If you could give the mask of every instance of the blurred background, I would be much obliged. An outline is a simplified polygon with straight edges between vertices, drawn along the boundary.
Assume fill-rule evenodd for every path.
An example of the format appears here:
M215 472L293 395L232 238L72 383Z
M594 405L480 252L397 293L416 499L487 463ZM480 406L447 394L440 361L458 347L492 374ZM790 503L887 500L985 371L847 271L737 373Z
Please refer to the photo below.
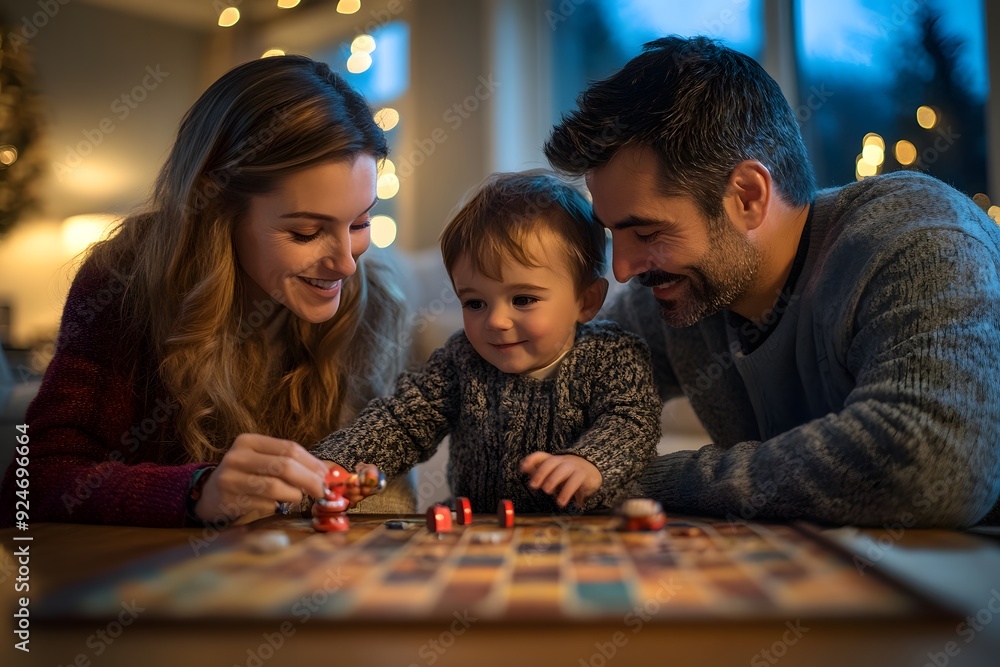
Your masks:
M998 21L993 0L841 0L526 0L21 0L5 0L0 13L3 40L0 67L0 339L5 347L43 352L51 344L74 267L72 259L103 233L109 221L142 202L168 149L182 115L207 85L235 64L274 53L302 53L325 61L365 93L390 139L391 158L380 174L376 241L412 254L432 250L449 212L464 193L490 172L543 166L541 146L550 129L589 81L607 76L639 51L643 42L665 34L708 34L760 60L782 86L799 119L822 187L898 169L921 169L952 183L995 215L990 196L1000 197L997 139L989 143L989 24ZM31 371L42 371L44 353L27 365Z
M453 205L489 172L545 166L541 147L550 129L590 81L610 75L652 39L666 34L711 35L756 58L779 81L799 120L822 187L899 169L925 170L965 192L997 219L1000 193L1000 114L990 105L991 61L998 58L989 33L1000 35L1000 5L991 0L586 0L6 0L0 11L0 336L9 364L7 385L37 382L51 356L62 306L80 253L105 233L109 222L142 202L169 148L183 113L209 84L237 63L278 53L300 53L325 61L365 94L390 140L391 156L380 172L373 239L410 261L421 277L414 296L432 326L418 345L418 356L428 352L462 324L435 243Z

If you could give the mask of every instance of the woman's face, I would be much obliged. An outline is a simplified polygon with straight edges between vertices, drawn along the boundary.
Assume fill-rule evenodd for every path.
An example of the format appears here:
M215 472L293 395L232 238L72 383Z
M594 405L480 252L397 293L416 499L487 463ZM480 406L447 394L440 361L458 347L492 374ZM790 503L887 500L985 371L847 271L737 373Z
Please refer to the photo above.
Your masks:
M273 192L252 197L247 215L239 222L235 231L235 246L244 284L251 299L265 299L270 296L284 305L299 318L311 323L329 321L338 311L343 281L355 273L357 259L370 245L370 212L376 201L376 163L373 157L361 154L351 162L329 162L305 169L290 176Z

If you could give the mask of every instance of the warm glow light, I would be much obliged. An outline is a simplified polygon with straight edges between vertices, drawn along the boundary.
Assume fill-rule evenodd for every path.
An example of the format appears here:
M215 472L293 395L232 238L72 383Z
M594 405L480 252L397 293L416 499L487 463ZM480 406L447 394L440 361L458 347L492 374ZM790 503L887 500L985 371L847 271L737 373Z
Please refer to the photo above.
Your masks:
M372 57L367 53L359 52L353 54L348 58L347 65L348 72L356 74L366 71L372 64Z
M69 217L62 222L61 238L64 249L73 255L83 252L92 244L100 240L109 231L111 226L116 220L114 216L106 214L87 214Z
M280 8L285 9L294 8L299 4L301 0L278 0L276 5Z
M285 55L285 51L278 49L269 49L263 53L261 57L263 58L275 56L281 56Z
M374 39L371 35L363 34L358 36L352 41L351 48L351 52L356 53L360 52L367 53L373 52L376 48L376 44Z
M384 131L388 131L394 128L398 123L400 118L399 114L394 108L386 107L375 113L374 118L377 125Z
M135 188L142 187L135 171L124 167L119 163L109 159L103 159L96 157L91 157L64 173L56 172L61 184L67 191L87 197L101 197L108 198L124 196Z
M880 150L884 151L885 147L884 141L882 137L876 133L867 133L863 139L863 148L872 145L877 146Z
M361 6L360 0L339 0L336 11L343 14L352 14L358 11Z
M9 144L0 146L0 165L7 167L14 163L18 157L18 152L15 146Z
M869 162L859 157L856 163L856 173L862 177L874 176L877 172L877 165Z
M395 174L396 168L393 162L389 159L385 158L382 163L378 170L378 175L380 176L384 174Z
M916 161L917 155L917 151L914 145L907 140L900 140L895 144L894 153L897 161L902 165L911 165Z
M393 243L396 237L397 231L397 227L396 223L391 217L384 215L377 215L371 218L371 241L376 247L383 248L387 247Z
M994 205L990 206L987 212L990 218L991 218L995 221L1000 221L1000 207Z
M935 110L928 106L920 106L917 110L916 115L917 121L920 126L925 129L932 129L936 124L938 119Z
M238 9L234 7L228 7L221 12L218 21L218 25L222 27L230 27L236 24L240 18L240 14Z
M399 187L399 178L394 174L384 174L378 177L377 184L377 194L378 198L383 200L392 198L398 193Z
M884 161L884 149L873 143L864 146L862 153L862 159L866 162L875 165L881 165Z

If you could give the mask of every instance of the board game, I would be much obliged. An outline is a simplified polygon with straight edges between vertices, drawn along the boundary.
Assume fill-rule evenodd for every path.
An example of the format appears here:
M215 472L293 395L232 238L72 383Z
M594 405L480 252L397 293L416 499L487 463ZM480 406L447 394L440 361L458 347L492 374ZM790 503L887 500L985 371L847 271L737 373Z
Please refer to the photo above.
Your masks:
M189 545L154 554L100 577L57 592L43 600L38 615L51 618L113 617L126 599L146 609L145 616L178 619L300 619L420 621L461 617L462 613L496 622L667 621L686 619L893 618L937 615L941 611L919 595L869 569L859 572L849 555L838 551L805 525L749 523L670 517L662 531L622 532L615 516L518 516L513 528L499 528L496 517L475 515L472 525L456 525L449 532L431 533L420 516L402 522L378 515L352 515L349 531L320 534L305 519L277 516L217 534L192 536ZM253 548L255 534L277 530L288 536L286 547L264 551Z

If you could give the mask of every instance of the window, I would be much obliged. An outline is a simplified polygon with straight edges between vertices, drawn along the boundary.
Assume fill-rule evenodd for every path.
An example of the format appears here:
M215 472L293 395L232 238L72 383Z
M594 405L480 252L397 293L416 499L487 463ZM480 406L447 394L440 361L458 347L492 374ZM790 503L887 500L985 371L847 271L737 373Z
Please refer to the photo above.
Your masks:
M350 43L344 42L317 57L340 73L355 88L360 91L375 110L375 120L386 132L391 154L395 154L399 133L400 114L395 107L409 88L409 69L410 47L409 25L402 21L394 21L380 27L371 33L354 36ZM400 182L395 172L395 165L390 158L379 165L377 191L379 202L372 218L371 234L372 242L379 247L391 245L396 239L398 208L394 199L400 188Z
M722 40L726 44L759 60L764 44L762 0L701 0L695 3L688 0L604 0L582 3L565 0L553 0L548 14L549 24L553 28L554 70L554 123L564 113L574 108L577 95L591 82L609 76L640 52L643 44L654 39L672 34L691 36L701 34Z
M847 0L836 3L798 0L796 7L799 96L798 116L820 187L839 185L856 178L902 169L919 169L942 179L971 196L987 190L985 111L988 89L984 8L981 0L875 2L871 0Z

